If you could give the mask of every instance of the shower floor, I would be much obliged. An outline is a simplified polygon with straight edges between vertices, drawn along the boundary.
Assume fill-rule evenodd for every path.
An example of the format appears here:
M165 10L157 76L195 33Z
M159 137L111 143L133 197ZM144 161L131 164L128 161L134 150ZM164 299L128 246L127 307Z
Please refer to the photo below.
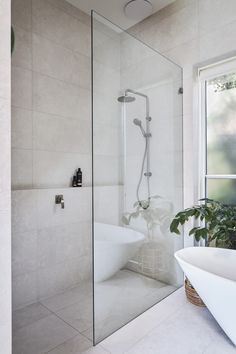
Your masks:
M92 346L92 291L90 283L85 283L65 292L20 309L13 312L13 354L69 354L67 353L77 354L82 353ZM122 270L112 278L104 282L95 285L95 310L96 332L96 339L101 340L145 310L175 290L176 288L146 277L128 270Z

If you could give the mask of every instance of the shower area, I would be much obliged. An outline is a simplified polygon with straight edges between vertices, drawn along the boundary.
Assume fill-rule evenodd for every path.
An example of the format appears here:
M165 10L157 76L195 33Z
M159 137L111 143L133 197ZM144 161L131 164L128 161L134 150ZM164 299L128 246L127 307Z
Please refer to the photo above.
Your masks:
M174 252L183 246L182 236L176 237L169 232L170 222L177 211L182 208L183 185L182 176L182 72L180 68L140 41L93 11L92 19L93 79L93 109L92 113L93 135L93 191L94 207L93 211L94 231L94 332L95 344L161 300L179 287L183 281L182 274L174 259Z
M108 336L183 285L183 276L174 258L174 252L183 247L183 237L170 234L169 226L173 217L183 206L182 125L182 69L139 40L93 11L91 17L64 0L22 0L23 9L19 0L12 0L12 23L15 35L15 46L12 56L12 216L13 354L70 353L82 353ZM73 177L80 167L82 174L82 187L73 185Z

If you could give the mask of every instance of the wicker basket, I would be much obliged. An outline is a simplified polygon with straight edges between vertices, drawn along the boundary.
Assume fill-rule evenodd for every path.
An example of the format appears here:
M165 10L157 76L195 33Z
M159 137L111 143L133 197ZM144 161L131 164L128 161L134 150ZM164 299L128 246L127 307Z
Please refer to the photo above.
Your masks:
M185 280L185 292L188 300L193 304L197 306L205 307L206 306L194 288L191 284L187 277Z

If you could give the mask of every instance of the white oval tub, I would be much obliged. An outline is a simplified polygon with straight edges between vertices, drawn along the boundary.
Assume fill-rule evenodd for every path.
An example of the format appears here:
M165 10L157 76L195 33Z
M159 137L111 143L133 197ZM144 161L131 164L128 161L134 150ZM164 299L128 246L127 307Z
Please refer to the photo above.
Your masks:
M225 249L209 247L191 247L180 250L175 253L175 256L185 274L189 279L216 320L231 340L236 346L236 250Z
M143 234L128 228L105 224L99 223L94 223L94 278L95 282L100 282L105 280L111 277L125 265L135 254L146 237Z

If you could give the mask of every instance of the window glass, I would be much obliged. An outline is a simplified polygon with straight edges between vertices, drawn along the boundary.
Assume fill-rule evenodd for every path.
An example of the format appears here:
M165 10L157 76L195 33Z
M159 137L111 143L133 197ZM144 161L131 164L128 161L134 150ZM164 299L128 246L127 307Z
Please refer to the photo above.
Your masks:
M236 179L208 179L207 182L207 196L208 198L216 200L226 204L235 204L236 206Z
M207 113L207 174L236 174L236 73L230 73L232 74L223 75L207 81L207 105L206 109ZM223 182L219 183L223 186Z

